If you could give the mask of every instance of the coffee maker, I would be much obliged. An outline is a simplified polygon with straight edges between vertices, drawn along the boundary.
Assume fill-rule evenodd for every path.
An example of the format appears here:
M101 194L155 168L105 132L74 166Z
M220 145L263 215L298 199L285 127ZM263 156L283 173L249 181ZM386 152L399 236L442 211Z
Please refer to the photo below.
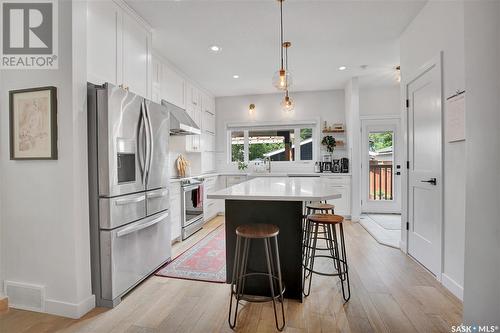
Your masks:
M341 171L339 172L344 173L349 173L349 159L347 158L342 158L340 163L341 165L340 167Z

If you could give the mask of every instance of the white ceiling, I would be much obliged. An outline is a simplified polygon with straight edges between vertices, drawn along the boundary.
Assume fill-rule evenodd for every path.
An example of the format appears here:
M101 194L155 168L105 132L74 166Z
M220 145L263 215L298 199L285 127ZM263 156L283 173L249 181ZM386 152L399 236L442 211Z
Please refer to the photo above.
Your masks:
M217 1L213 0L197 1L172 1L128 0L128 4L154 27L153 47L186 74L217 96L256 94L277 92L271 84L272 75L279 67L279 7L277 1ZM380 85L395 84L395 66L399 64L399 36L424 5L424 1L310 1L289 0L284 2L285 39L293 42L289 54L289 67L294 79L293 91L322 90L343 88L347 80L353 76L365 76L360 81L370 85ZM223 49L217 55L210 51L209 46L216 44ZM340 65L348 66L348 70L338 71ZM238 74L241 78L233 79L233 74ZM360 65L368 65L367 69L361 69Z

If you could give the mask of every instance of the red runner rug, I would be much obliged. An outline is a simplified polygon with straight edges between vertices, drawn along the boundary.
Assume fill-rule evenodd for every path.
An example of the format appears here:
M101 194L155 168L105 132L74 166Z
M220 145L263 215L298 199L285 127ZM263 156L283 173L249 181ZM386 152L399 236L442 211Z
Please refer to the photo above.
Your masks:
M158 270L155 275L159 276L184 279L204 281L210 282L225 283L226 279L225 228L220 226L186 251Z

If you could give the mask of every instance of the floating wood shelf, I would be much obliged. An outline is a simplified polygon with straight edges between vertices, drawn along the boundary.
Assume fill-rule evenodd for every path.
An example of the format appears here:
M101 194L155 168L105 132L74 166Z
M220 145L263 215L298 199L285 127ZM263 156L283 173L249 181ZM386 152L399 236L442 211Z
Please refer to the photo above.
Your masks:
M321 132L326 133L340 134L344 134L345 132L345 130L324 130Z

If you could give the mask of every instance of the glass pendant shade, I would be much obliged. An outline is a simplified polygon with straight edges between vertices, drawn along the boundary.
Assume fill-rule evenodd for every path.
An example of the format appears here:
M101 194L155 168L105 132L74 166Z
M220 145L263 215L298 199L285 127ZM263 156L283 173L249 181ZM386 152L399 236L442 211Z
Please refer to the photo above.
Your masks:
M275 73L273 77L273 85L276 89L284 91L288 90L292 85L293 81L290 72L287 71L283 69L281 69Z
M281 104L283 110L289 112L294 110L295 104L294 100L290 97L287 94L284 98L284 99Z

